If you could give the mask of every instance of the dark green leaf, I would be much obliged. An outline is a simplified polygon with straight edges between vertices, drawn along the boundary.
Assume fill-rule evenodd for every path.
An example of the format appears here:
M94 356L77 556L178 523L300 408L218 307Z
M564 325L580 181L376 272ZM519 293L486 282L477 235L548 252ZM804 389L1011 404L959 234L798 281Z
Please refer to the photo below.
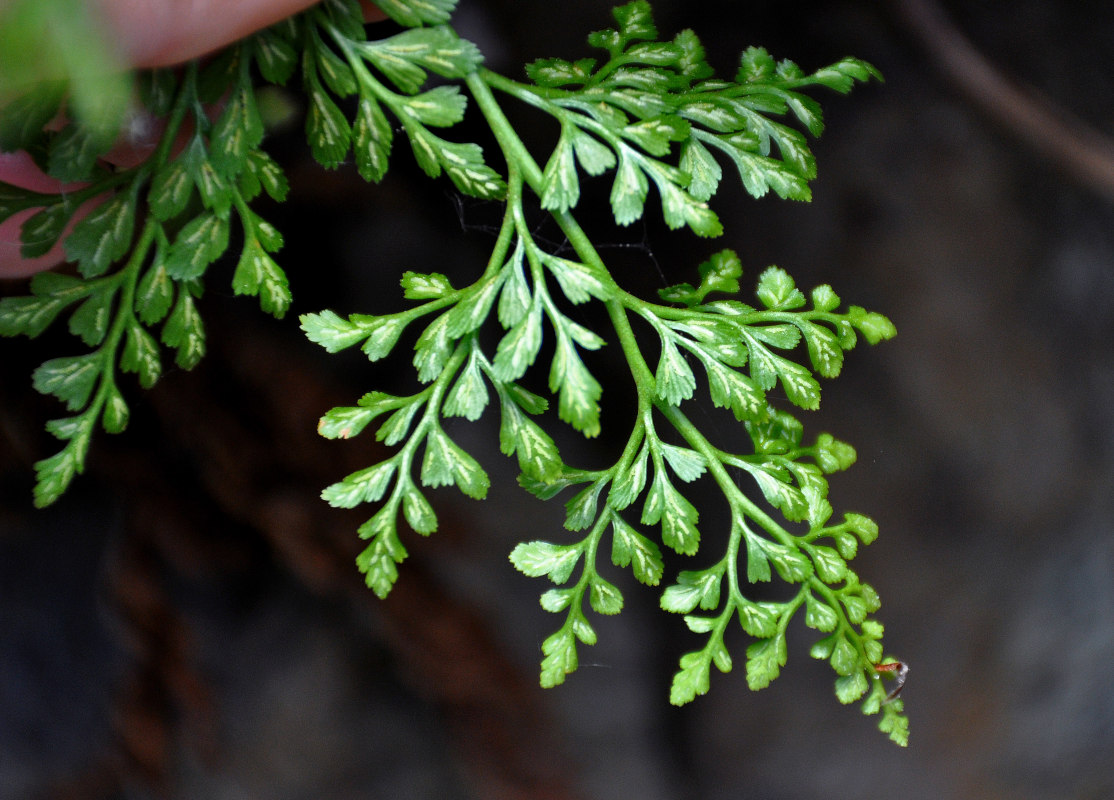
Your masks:
M102 424L105 431L112 434L119 433L125 430L128 422L130 413L126 402L117 387L113 384L108 387L104 404L104 409L101 416Z
M221 256L228 247L229 227L227 219L223 219L215 213L206 212L193 219L180 230L167 256L165 264L167 273L176 280L188 280L200 277L211 263Z
M65 248L68 259L78 262L79 273L88 278L98 276L106 272L111 264L126 254L131 244L135 214L135 200L133 192L117 194L92 211L87 217L76 224L72 233L65 239Z
M193 182L186 164L182 159L177 159L164 166L155 173L148 195L148 201L151 212L157 219L165 221L177 216L185 209L193 189Z
M213 166L219 173L227 177L234 177L244 168L248 153L261 143L264 133L263 123L255 99L255 91L251 86L241 84L228 99L210 134L210 159Z
M390 124L378 103L371 97L361 96L353 126L353 148L357 170L364 180L375 182L380 181L388 170L393 137L393 132Z
M291 299L288 282L284 272L267 253L255 238L250 238L245 244L231 283L235 294L259 295L260 307L277 318L282 318L289 306Z
M202 321L191 296L188 291L179 291L176 304L161 332L161 340L168 346L177 348L175 363L183 369L192 369L203 357L205 350L205 335Z
M540 59L526 65L525 70L530 79L538 85L544 87L555 88L572 84L582 85L590 79L596 63L596 59L584 58L572 63L562 59Z
M396 22L407 27L416 27L422 25L437 25L447 23L456 5L456 0L421 0L417 2L413 0L377 0L377 6Z
M0 151L9 153L30 148L43 133L45 126L58 115L60 107L66 93L66 84L60 81L38 83L33 90L11 101L0 109Z
M306 135L314 159L325 168L332 169L339 167L346 159L352 138L352 131L346 118L339 108L320 85L310 85L309 104L306 121Z
M104 359L98 351L83 355L55 358L45 362L33 372L33 387L40 393L53 395L64 403L68 411L75 411L85 407L102 371Z
M141 387L148 389L154 385L161 373L158 343L134 318L130 318L127 323L124 349L120 359L120 367L123 371L136 373Z
M260 32L253 40L255 62L266 81L284 86L297 68L297 53L292 44L273 30L266 29Z
M70 333L81 338L84 343L91 347L99 345L106 335L111 322L116 290L114 286L109 285L93 292L74 312L69 319L69 329Z

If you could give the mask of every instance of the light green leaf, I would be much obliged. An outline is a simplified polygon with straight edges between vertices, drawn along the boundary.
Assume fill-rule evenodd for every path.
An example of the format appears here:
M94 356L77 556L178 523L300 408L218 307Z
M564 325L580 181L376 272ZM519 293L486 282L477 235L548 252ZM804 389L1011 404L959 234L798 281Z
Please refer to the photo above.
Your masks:
M412 271L405 271L400 282L404 292L404 298L412 300L436 299L454 290L450 281L443 273L433 273L425 274Z
M664 569L661 552L656 543L643 536L616 514L612 514L612 563L619 567L624 568L630 565L637 580L645 585L652 586L659 585Z
M575 637L572 630L566 626L549 637L543 642L542 649L545 656L542 662L540 682L542 687L551 688L562 683L566 675L576 670L578 666L578 662Z
M517 454L519 467L524 474L543 482L552 481L560 475L563 464L556 445L549 435L525 415L520 407L512 400L506 391L500 394L502 417L500 429L500 449L506 456Z
M790 583L801 583L814 573L812 564L806 555L795 548L775 542L764 541L762 545L768 557L783 580Z
M310 340L324 347L327 352L334 353L351 346L367 338L369 330L368 324L345 320L330 309L316 314L305 314L300 317L300 326Z
M502 282L503 272L485 281L480 285L464 290L463 296L450 312L446 328L448 336L455 339L476 329L487 319Z
M393 349L409 321L408 317L401 315L379 317L355 314L350 316L350 321L360 326L367 335L361 349L371 362L386 357ZM440 351L428 355L439 355Z
M868 312L860 306L851 306L848 311L848 319L854 327L858 329L872 346L881 341L889 339L896 335L896 328L890 320L883 315L873 312Z
M806 597L806 609L805 624L810 627L823 632L828 632L834 630L838 622L837 612L824 602L815 599L810 592ZM813 657L828 658L827 654Z
M381 499L391 483L397 468L396 458L392 458L350 474L340 481L331 485L322 491L321 497L334 508L353 508L363 502L373 503Z
M376 440L390 446L400 443L409 435L410 428L414 417L423 404L419 402L410 402L396 410L382 425L376 432Z
M605 615L613 615L621 612L623 605L623 597L618 588L596 575L590 581L590 605L597 613Z
M615 510L622 510L631 505L644 488L647 476L648 445L644 443L638 455L628 468L619 472L615 477L609 495L609 503Z
M857 456L855 449L847 443L837 440L829 434L823 433L818 436L815 451L815 456L817 464L823 472L828 474L847 469L855 463Z
M605 482L601 480L592 483L573 496L566 504L566 520L564 524L566 529L575 531L585 529L592 525L596 518L599 496Z
M570 302L580 304L593 298L604 301L610 299L615 295L614 284L609 274L599 266L561 258L543 253L542 262L557 279L563 292Z
M542 541L531 541L516 545L509 557L512 563L518 570L531 577L547 576L554 584L562 584L568 580L581 554L581 549L574 545L557 545Z
M681 401L691 399L696 387L696 380L691 368L670 337L662 337L661 353L655 376L657 396L671 406L677 406Z
M768 308L772 310L789 310L803 306L806 301L804 297L796 287L792 278L782 269L775 266L770 266L760 276L757 292L758 299Z
M82 423L79 431L75 432L66 446L59 453L35 463L36 479L34 490L34 505L38 508L44 508L57 500L65 491L75 476L83 472L85 459L91 435L92 417L81 417Z
M767 582L771 580L772 576L768 558L761 539L753 535L746 535L747 563L747 579L749 583Z
M442 410L445 417L463 417L473 422L481 416L489 401L487 386L480 371L478 362L474 353L460 374L445 400Z
M437 517L431 505L422 493L407 481L405 492L402 497L403 511L408 524L419 534L428 535L437 529Z
M695 554L699 546L698 513L693 505L676 490L663 470L658 470L644 505L641 520L643 524L651 525L661 521L663 543L680 553L687 555Z
M762 639L774 636L777 632L779 619L783 608L781 604L766 602L754 602L744 601L738 605L737 612L741 627L751 636Z
M599 434L600 429L598 400L602 393L602 388L583 363L567 335L558 335L556 348L549 375L549 387L552 392L559 392L559 418L568 423L587 437L593 437Z
M855 513L846 513L844 523L848 530L858 535L864 545L870 544L877 538L878 532L878 526L873 520L863 515Z
M387 409L381 408L335 407L320 418L317 429L319 435L325 438L334 439L346 439L358 435L375 418Z
M619 164L611 191L610 201L616 223L625 226L641 218L648 190L648 183L645 173L637 166L635 158L629 154L625 146L620 152Z
M543 609L552 613L557 613L563 610L569 606L577 592L575 586L563 589L552 588L546 591L540 597L540 604Z
M698 606L705 610L714 610L719 604L723 570L721 566L701 571L683 571L679 573L677 583L667 587L660 600L661 609L675 613L689 614Z
M785 635L780 632L778 635L752 643L747 649L747 680L749 688L753 690L759 690L766 687L780 675L780 667L785 665L787 658L787 649Z
M810 553L816 569L817 576L826 583L832 584L843 579L847 571L846 563L836 550L825 546L816 545L811 548Z
M710 687L710 672L711 658L704 651L687 653L680 658L680 670L675 674L671 685L670 696L670 702L674 705L683 705L693 700L697 696L706 694Z
M440 86L412 97L400 99L399 104L395 107L398 114L409 118L422 125L437 127L451 127L462 121L464 117L467 101L457 86Z
M706 471L706 462L704 456L691 449L678 447L662 442L660 448L663 456L675 474L683 481L690 482L700 477Z
M858 667L858 655L854 647L841 632L836 637L830 658L831 667L840 675L845 676L852 674Z
M426 447L421 472L422 485L433 487L454 484L466 495L474 499L484 499L490 484L490 480L477 461L468 454L454 442L438 427L432 427L426 442Z
M833 311L840 305L841 301L840 297L835 293L831 286L824 284L813 288L811 296L814 307L819 311Z
M541 196L541 206L547 210L564 211L575 206L579 200L580 195L579 178L576 167L572 139L577 129L571 123L563 122L560 140L544 169Z
M868 689L867 679L862 671L856 671L850 675L838 678L835 682L835 692L840 702L846 704L854 702L860 698Z
M413 362L418 371L418 378L424 383L429 383L439 376L453 351L453 343L448 332L450 312L441 315L426 327L415 344L415 352Z
M365 575L366 584L381 600L388 595L398 576L396 565L404 560L407 554L398 539L394 519L397 509L391 505L387 505L359 529L363 538L372 538L369 546L357 556L356 565Z

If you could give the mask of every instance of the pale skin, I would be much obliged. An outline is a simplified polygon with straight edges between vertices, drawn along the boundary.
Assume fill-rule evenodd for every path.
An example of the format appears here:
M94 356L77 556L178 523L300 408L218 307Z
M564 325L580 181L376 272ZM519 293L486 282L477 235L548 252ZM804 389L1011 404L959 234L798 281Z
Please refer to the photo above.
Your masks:
M314 5L318 0L88 0L93 11L104 23L108 38L128 63L136 67L168 66L202 56ZM23 278L57 266L64 258L60 244L43 257L23 260L19 252L19 226L34 210L16 215L0 224L0 278ZM39 171L26 153L0 153L0 181L40 192L56 192L66 187ZM108 158L115 163L132 163L137 155L125 147L115 148ZM367 21L381 20L385 16L372 3L361 0ZM8 0L0 0L1 13Z

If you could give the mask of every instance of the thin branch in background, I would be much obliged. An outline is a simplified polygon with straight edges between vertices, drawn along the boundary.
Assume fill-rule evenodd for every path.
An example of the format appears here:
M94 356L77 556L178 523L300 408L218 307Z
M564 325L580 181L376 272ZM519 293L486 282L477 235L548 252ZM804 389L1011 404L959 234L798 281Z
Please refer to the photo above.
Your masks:
M1067 112L1034 88L1021 88L1009 79L965 37L935 0L894 0L895 10L904 27L913 35L934 61L938 69L960 88L976 106L1013 132L1035 150L1058 164L1076 179L1114 201L1114 139Z

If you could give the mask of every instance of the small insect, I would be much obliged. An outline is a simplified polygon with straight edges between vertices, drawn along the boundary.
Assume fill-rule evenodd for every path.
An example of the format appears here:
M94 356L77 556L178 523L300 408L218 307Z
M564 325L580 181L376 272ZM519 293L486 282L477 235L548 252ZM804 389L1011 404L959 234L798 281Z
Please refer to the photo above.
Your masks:
M897 698L903 690L909 670L909 666L904 661L896 661L887 663L874 665L875 672L889 672L894 674L896 679L895 685L887 695L884 702L890 702Z

